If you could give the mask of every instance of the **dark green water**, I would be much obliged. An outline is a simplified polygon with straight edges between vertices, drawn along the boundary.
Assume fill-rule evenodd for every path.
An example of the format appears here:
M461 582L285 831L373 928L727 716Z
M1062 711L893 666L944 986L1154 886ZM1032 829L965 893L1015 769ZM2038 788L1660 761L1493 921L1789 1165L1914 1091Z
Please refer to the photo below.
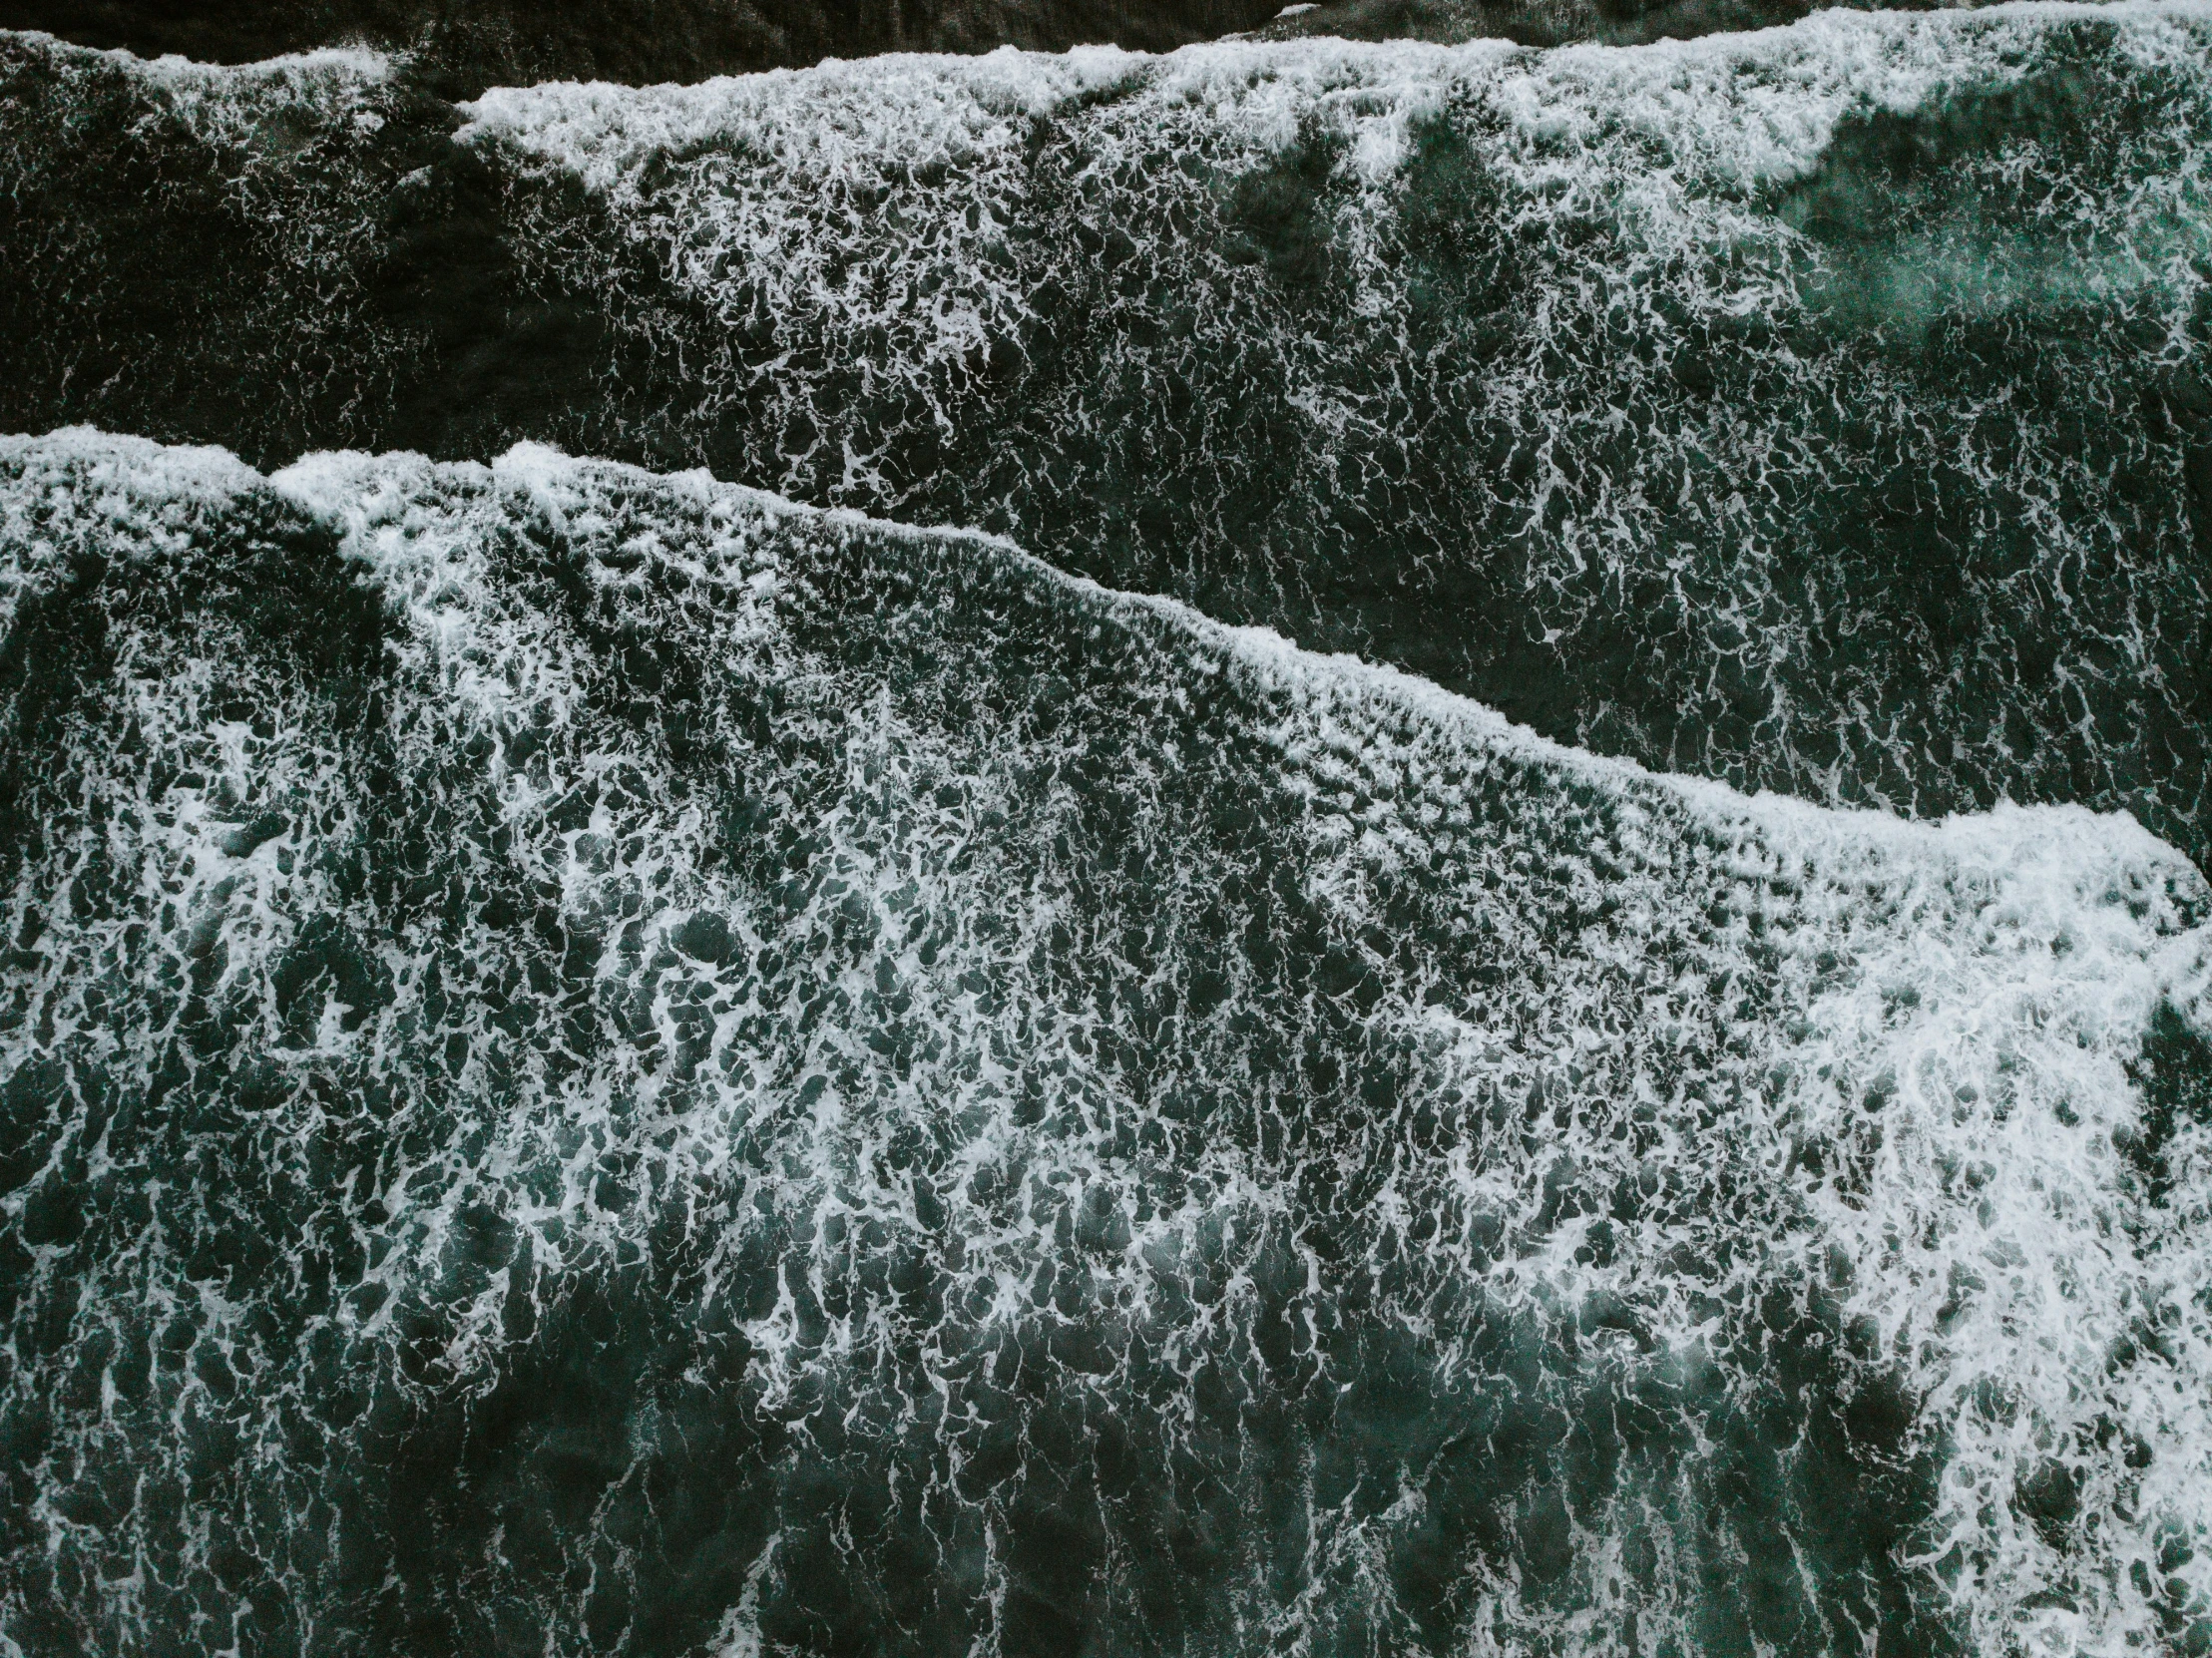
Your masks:
M1139 58L896 60L692 89L535 88L452 112L369 56L211 72L0 38L0 425L58 433L0 441L0 1636L24 1653L2203 1653L2212 1642L2212 895L2202 875L2212 680L2203 185L2212 12L2035 6L1966 17L1831 16L1766 36L1611 52L1288 43Z

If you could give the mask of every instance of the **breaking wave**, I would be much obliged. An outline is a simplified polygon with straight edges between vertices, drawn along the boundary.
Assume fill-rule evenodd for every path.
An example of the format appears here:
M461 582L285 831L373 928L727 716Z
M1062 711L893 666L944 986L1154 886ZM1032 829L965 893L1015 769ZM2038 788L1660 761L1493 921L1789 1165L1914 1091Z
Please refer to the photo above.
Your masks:
M227 454L79 431L0 443L0 800L8 801L0 1182L0 1433L9 1449L0 1623L14 1651L169 1651L2197 1652L2212 1639L2212 891L2193 864L2120 815L2015 806L1920 824L1662 774L1554 744L1424 681L1066 577L989 535L918 530L524 445L489 466L323 453L265 476Z
M18 180L0 236L22 258L0 419L36 431L70 421L229 446L262 465L336 445L487 456L519 440L753 481L809 502L1002 532L1061 568L1416 670L1562 741L1736 784L1932 817L2010 799L2123 807L2205 865L2212 664L2212 383L2205 374L2209 17L2200 4L1823 15L1787 29L1630 49L1227 42L1155 59L1113 51L873 60L668 89L563 85L494 92L454 112L365 54L204 72L11 37L0 153Z

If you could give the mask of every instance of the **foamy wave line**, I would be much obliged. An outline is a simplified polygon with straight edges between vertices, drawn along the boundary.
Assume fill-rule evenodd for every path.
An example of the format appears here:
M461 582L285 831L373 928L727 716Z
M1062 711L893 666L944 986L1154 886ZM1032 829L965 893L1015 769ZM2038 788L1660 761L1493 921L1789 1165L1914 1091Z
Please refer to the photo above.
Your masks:
M798 580L795 536L848 547L905 550L1008 595L1046 593L1022 627L1067 611L1149 651L1169 703L1217 678L1232 691L1245 767L1287 822L1293 879L1347 939L1384 926L1378 879L1416 861L1455 870L1460 917L1501 927L1546 983L1435 1001L1468 940L1399 940L1433 960L1407 978L1378 956L1376 1026L1422 1043L1436 1096L1540 1099L1551 1058L1620 1049L1713 1079L1728 1109L1700 1131L1687 1098L1648 1098L1665 1151L1645 1159L1661 1193L1687 1181L1686 1206L1627 1224L1590 1260L1598 1214L1536 1215L1564 1163L1638 1178L1620 1148L1559 1114L1556 1140L1417 1149L1380 1126L1370 1150L1402 1161L1361 1225L1382 1238L1457 1206L1521 1217L1518 1253L1439 1233L1418 1270L1571 1326L1594 1306L1634 1306L1661 1365L1709 1367L1748 1308L1723 1308L1798 1257L1823 1258L1850 1327L1907 1380L1944 1478L1916 1557L1987 1648L2101 1651L2159 1628L2160 1607L2204 1604L2212 1533L2212 1124L2171 1124L2172 1202L2157 1207L2128 1185L2125 1152L2145 1106L2129 1074L2158 1016L2212 1030L2212 895L2193 867L2122 814L2018 806L1923 824L1738 791L1564 748L1416 678L1065 576L999 538L820 511L693 472L665 477L523 444L487 467L403 456L313 455L264 484L330 526L397 618L408 682L501 732L532 698L552 711L537 751L562 753L595 661L563 655L487 584L498 532L531 523L587 551L586 574L627 626L674 628L712 674L753 662L794 674L804 653L777 640L780 585ZM782 1120L780 1201L821 1218L804 1262L824 1296L841 1260L825 1221L856 1211L895 1233L918 1226L847 1145L885 1120L984 1118L965 1154L979 1170L1004 1157L1106 1192L1126 1234L1102 1256L1092 1318L1162 1319L1167 1343L1204 1339L1167 1315L1169 1268L1230 1210L1289 1215L1297 1181L1229 1145L1202 1153L1222 1196L1156 1210L1104 1136L1027 1134L945 1074L801 1092L802 1068L765 1084L732 1075L696 1106L664 1089L633 1131L613 1121L613 1098L662 1086L622 1070L507 1104L490 1151L443 1153L485 1184L530 1184L517 1209L572 1266L640 1237L664 1207L717 1226L685 1193L724 1176L731 1136ZM186 550L194 517L265 482L221 450L175 450L80 429L0 443L7 616L54 576L56 507L117 556L156 562ZM937 907L954 930L943 958L877 967L868 982L905 976L931 1029L982 1052L1055 1026L1054 992L964 926L1003 908L1025 950L1073 919L1064 893L924 848L913 870L854 831L823 906ZM639 921L667 957L688 913L716 913L753 950L745 893L698 858L708 830L670 803L637 838L661 895ZM610 910L609 826L548 827L571 779L490 763L505 823L563 880L566 906ZM964 1172L945 1200L985 1325L1026 1318L1020 1284L1059 1247L1045 1219L999 1215L974 1196ZM842 709L843 764L896 780L913 763L984 793L1011 787L949 735L896 712L885 688L878 711ZM890 1338L860 1315L819 1339L788 1293L750 1327L758 1382L778 1399ZM600 1166L562 1146L573 1121L603 1120L660 1150L630 1210L593 1202ZM384 1269L398 1291L431 1278L471 1181L426 1186L417 1238ZM501 1303L489 1292L456 1315L446 1361L465 1375L499 1354ZM629 572L678 568L713 597L710 618L659 616ZM2056 1476L2072 1494L2079 1541L2064 1548L2017 1510L2016 1490ZM227 969L246 981L287 944L285 903L259 902ZM1538 1004L1555 1011L1557 1054L1520 1055L1501 1036ZM396 1025L349 1036L325 1018L318 1053L387 1052ZM1665 978L1642 1005L1612 1004L1611 975L1663 959ZM199 911L216 917L248 876L279 896L273 843ZM1677 1261L1693 1247L1741 1252L1704 1295ZM1559 933L1545 883L1609 921ZM958 987L994 973L1017 1012L1002 1020ZM1733 1219L1692 1203L1724 1171L1739 1182ZM653 762L643 751L579 752L578 773ZM1559 1081L1597 1113L1618 1080ZM1775 993L1773 1008L1726 1012L1743 983ZM467 775L460 759L424 751L426 776ZM704 542L705 556L670 551L657 526ZM1011 1082L1029 1057L1015 1047L986 1080ZM2173 1590L2130 1571L2171 1560ZM1147 756L1172 799L1178 761Z
M1456 46L1316 40L1202 43L1157 56L1096 46L1048 55L1004 47L982 57L904 54L651 88L580 82L492 89L466 105L457 143L496 140L565 168L597 192L615 191L650 157L725 147L802 173L881 165L966 167L1019 141L1012 122L1048 118L1107 93L1166 111L1189 107L1263 152L1290 146L1313 111L1351 127L1357 172L1380 184L1404 163L1407 121L1435 113L1446 101L1485 90L1517 128L1537 178L1597 147L1649 145L1686 172L1745 188L1790 181L1815 165L1843 115L1871 108L1909 114L1938 90L1968 79L2002 84L2032 70L2020 49L2070 21L2112 28L2139 64L2194 61L2193 27L2212 19L2206 0L2012 0L1996 7L1919 12L1832 10L1774 29L1629 46L1571 45L1538 51L1495 40Z
M2079 805L2013 804L1930 821L1875 809L1826 806L1769 790L1747 793L1721 781L1652 769L1630 758L1602 755L1546 737L1484 704L1408 671L1351 653L1309 651L1270 626L1226 624L1169 596L1121 591L1059 569L1002 535L956 525L913 525L845 508L819 508L758 487L718 480L704 469L660 474L620 462L574 457L547 445L523 441L491 463L433 462L419 455L317 454L266 475L271 487L357 536L367 527L376 490L430 473L488 482L557 504L577 479L602 475L740 502L766 519L811 519L913 544L953 543L1013 564L1113 617L1150 617L1212 645L1274 681L1394 704L1487 749L1622 791L1654 789L1676 797L1713 823L1736 823L1806 842L1824 833L1866 843L1874 855L2007 857L2026 844L2051 845L2112 864L2176 865L2201 884L2187 860L2122 810L2100 812ZM120 451L132 472L151 462L165 487L221 492L262 475L219 446L175 447L75 427L37 441L97 458L104 473Z

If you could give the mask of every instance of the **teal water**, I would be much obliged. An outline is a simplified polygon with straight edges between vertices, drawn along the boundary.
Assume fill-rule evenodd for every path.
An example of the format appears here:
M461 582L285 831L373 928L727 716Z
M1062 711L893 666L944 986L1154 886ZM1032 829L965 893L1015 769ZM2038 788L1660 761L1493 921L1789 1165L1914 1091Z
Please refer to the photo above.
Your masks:
M1967 15L1830 14L1769 34L1620 50L1235 43L1175 54L885 60L680 89L536 87L450 110L368 53L216 71L0 37L1 326L0 447L0 1641L22 1653L2202 1653L2212 1635L2212 892L2203 875L2209 649L2202 180L2212 11L2026 5Z

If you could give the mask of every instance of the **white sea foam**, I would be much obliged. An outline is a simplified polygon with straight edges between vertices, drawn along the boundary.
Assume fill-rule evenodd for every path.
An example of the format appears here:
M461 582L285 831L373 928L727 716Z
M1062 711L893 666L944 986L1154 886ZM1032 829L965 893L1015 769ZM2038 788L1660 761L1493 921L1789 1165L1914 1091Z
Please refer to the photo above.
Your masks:
M98 1052L121 1088L156 1065L174 1009L125 936L149 925L181 962L221 960L243 1074L357 1079L274 1098L239 1190L267 1182L359 1229L374 1265L311 1330L341 1337L367 1374L427 1319L437 1359L408 1386L490 1387L527 1306L550 1318L574 1283L681 1238L685 1302L749 1304L747 1400L773 1413L828 1395L965 1447L999 1339L1087 1343L1051 1382L1151 1414L1140 1372L1177 1397L1222 1363L1264 1389L1262 1317L1291 1320L1290 1364L1352 1389L1350 1335L1378 1317L1471 1412L1526 1409L1483 1331L1522 1320L1586 1389L1680 1388L1703 1423L1768 1384L1777 1296L1841 1351L1844 1397L1888 1375L1916 1410L1907 1445L1941 1473L1900 1569L1978 1650L2118 1651L2207 1593L2212 1560L2212 1130L2170 1124L2171 1195L2154 1203L2131 1162L2148 1086L2130 1076L2156 1019L2212 1032L2212 894L2190 864L2121 815L2023 807L1924 824L1735 791L1560 747L1417 679L1062 577L998 539L817 512L696 474L665 478L523 446L488 467L317 455L261 484L228 459L75 432L0 446L14 568L35 572L86 546L160 567L221 548L221 497L267 488L329 526L393 618L381 732L398 772L372 807L341 728L231 633L167 634L120 612L119 713L87 713L59 758L82 810L22 872L8 918L48 914L49 932L5 969L26 1061ZM1703 1487L1689 1445L1574 1518L1572 1617L1513 1569L1476 1562L1468 1629L1594 1653L1695 1624L1695 1572L1629 1567L1620 1539ZM1313 1516L1312 1595L1262 1614L1287 1637L1391 1596L1380 1548L1429 1501L1414 1490L1388 1514ZM145 1296L191 1297L184 1264L220 1195L170 1188L152 1230L85 1271L86 1331ZM315 1196L289 1169L368 1077L392 1090L370 1189ZM466 894L445 918L341 897L335 855L429 832L426 873ZM287 1011L276 987L313 917L342 917L386 989ZM725 770L700 777L634 718L609 676L641 649L664 665L658 707L693 707ZM558 1067L500 1023L550 969L607 1035ZM202 1304L199 1330L282 1400L308 1384L238 1305ZM1390 1093L1293 1079L1252 1042L1273 1029L1390 1072ZM57 900L97 839L130 878L110 914L79 924ZM512 888L593 947L565 968L489 903ZM142 747L201 767L181 805L99 737L120 717ZM912 1249L938 1277L923 1323L874 1276ZM736 1643L785 1581L769 1549L724 1624ZM489 1275L466 1264L485 1211L529 1242ZM214 842L274 801L288 827L240 862ZM2055 1530L2014 1498L2063 1467L2076 1507ZM756 796L759 856L715 822L731 788ZM1280 895L1209 945L1208 907ZM1218 804L1262 826L1253 852L1207 817ZM123 1451L91 1421L75 1431L88 1467ZM55 1546L94 1547L59 1507L41 1513ZM764 857L783 830L813 848L795 872ZM252 683L265 727L220 710ZM267 1478L293 1477L269 1415ZM751 1254L779 1252L765 1299ZM20 1225L36 1180L0 1202Z
M366 58L269 70L209 71L183 162L216 246L246 237L233 340L147 344L110 364L91 320L25 341L49 402L133 426L165 391L245 375L235 441L254 455L335 440L487 453L526 433L590 452L688 459L815 504L1001 528L1061 566L1398 660L1543 717L1550 734L1667 768L1929 814L2005 797L2124 803L2201 859L2212 801L2202 752L2160 734L2192 719L2190 659L2207 608L2174 407L2200 379L2212 237L2212 56L2203 6L2124 3L1934 14L1827 13L1784 29L1630 49L1228 41L1156 58L1114 51L890 58L679 87L495 89L469 107L470 186L456 173L358 137L399 105ZM175 97L153 70L45 43L67 85L0 119L0 159L41 203L96 190L119 127L161 150ZM45 314L126 317L136 207L27 268ZM413 259L459 229L486 325L552 332L447 359L436 273ZM61 166L62 107L100 91L94 148ZM485 236L477 160L500 181L497 249ZM485 395L450 397L447 361ZM1925 157L1892 180L1889 144Z
M166 1567L159 1513L87 1519L100 1470L187 1467L176 1423L223 1420L252 1448L268 1502L316 1500L314 1345L405 1398L482 1392L580 1285L673 1258L657 1295L737 1318L752 1356L728 1409L865 1422L975 1458L1012 1358L1195 1458L1201 1385L1356 1390L1352 1336L1388 1330L1470 1422L1679 1398L1683 1434L1571 1519L1570 1589L1548 1592L1526 1552L1467 1556L1461 1639L1593 1652L1697 1641L1697 1562L1634 1563L1637 1537L1691 1548L1727 1409L1775 1385L1775 1343L1830 1344L1841 1398L1893 1384L1913 1409L1898 1462L1938 1468L1896 1569L1975 1651L2152 1650L2212 1611L2212 1133L2148 1120L2152 1034L2212 1032L2205 882L2125 814L2015 807L1922 824L1737 791L1549 742L1419 679L1064 577L1003 541L805 508L694 473L666 479L524 445L488 467L318 454L264 481L231 458L77 431L0 443L0 629L127 565L160 601L117 605L40 786L50 825L7 900L8 1077L51 1063L144 1099L195 1020L222 1015L237 1079L150 1156L64 1088L0 1219L36 1242L27 1292L79 1345L15 1353L14 1401L77 1400L70 1365L153 1306L199 1358L146 1407L64 1405L68 1448L33 1518L90 1616L159 1648L153 1601L220 1553L204 1536ZM1669 366L1586 342L1657 294L1703 320L1803 318L1808 248L1769 197L1822 165L1842 121L2018 83L2068 25L2109 26L2130 62L2202 91L2206 5L1823 15L1787 30L1629 50L1298 43L840 64L687 88L547 87L479 99L463 140L514 171L521 256L594 287L567 196L529 197L533 177L583 182L634 253L715 326L662 337L614 272L610 314L667 346L711 410L767 399L746 476L876 507L936 486L898 473L883 412L950 436L982 417L989 369L1117 231L1190 286L1206 344L1283 358L1285 398L1318 465L1386 458L1398 404L1346 382L1339 320L1296 317L1223 244L1234 183L1327 137L1319 209L1385 342L1406 296L1391 243L1423 122L1451 114L1548 271L1514 372L1378 349L1543 441L1529 521L1531 607L1590 569L1706 590L1752 655L1801 653L1814 623L1781 603L1753 497L1767 476L1807 477L1797 435L1725 406L1641 471L1568 476ZM221 606L173 626L163 572L221 570L249 499L322 522L390 616L374 723ZM374 116L387 66L358 55L205 72L48 48L73 73L135 76L226 160L236 199L314 269L372 220L273 212L299 135L281 109ZM2100 561L2063 434L1974 440L1968 416L1878 361L1801 362L1786 339L1761 359L1806 407L1842 399L1916 442L1942 417L1979 486L2017 498L2065 599ZM2140 305L2184 361L2204 185L2194 153L2066 194L2064 282ZM1297 1598L1240 1589L1236 1618L1287 1642L1391 1602L1390 1551L1443 1497L1412 1467L1372 1513L1315 1499ZM1914 265L1957 307L2059 277L1942 226ZM233 1206L363 1264L333 1292L303 1247L255 1280L210 1272L238 1234ZM1876 755L1917 749L1866 705L1796 707L1776 691L1771 735L1856 720ZM801 1545L756 1555L720 1638L751 1639ZM37 1217L77 1188L116 1197L92 1259ZM1141 363L1168 306L1114 297L1106 358ZM636 1570L633 1542L596 1518L568 1566L596 1581ZM1701 535L1654 533L1650 503L1719 473ZM268 1570L311 1606L326 1567L276 1529ZM1529 1329L1553 1367L1525 1387L1492 1338ZM1110 410L1069 394L1062 435L1109 440ZM2129 601L2113 656L2146 680L2143 610ZM882 1285L922 1261L924 1313ZM524 1242L486 1267L485 1214ZM574 1596L545 1628L587 1628Z
M1841 116L1870 108L1906 113L1948 85L2017 76L2029 66L2029 49L2056 24L2088 21L2115 29L2141 64L2194 65L2203 54L2199 28L2212 14L2202 0L2017 0L1989 8L1927 12L1826 11L1786 27L1629 47L1571 46L1539 52L1492 40L1456 46L1321 39L1196 44L1161 57L1091 46L1056 56L1003 48L981 58L904 55L644 89L597 83L491 89L468 105L460 142L494 140L567 169L597 192L624 191L646 161L717 148L806 177L971 163L1007 145L1011 117L1045 118L1106 94L1167 116L1177 105L1194 106L1253 145L1281 147L1294 139L1301 114L1319 112L1367 138L1353 153L1381 169L1395 162L1406 118L1481 96L1514 119L1524 163L1534 171L1624 149L1623 141L1698 183L1752 187L1798 176L1819 160Z
M148 59L121 49L100 50L79 46L37 31L0 31L17 50L35 52L66 76L111 75L129 77L160 96L203 142L224 145L251 141L275 111L288 106L310 111L317 120L356 112L380 120L368 103L370 95L391 81L398 64L390 54L365 47L322 48L236 65L209 64L174 54Z
M664 365L674 393L574 441L692 456L805 501L1002 527L1056 562L1327 642L1395 652L1463 685L1550 704L1553 734L1669 767L1926 813L2006 796L2131 801L2193 850L2208 805L2198 761L2159 771L2152 725L2189 716L2181 660L2205 600L2158 377L2201 375L2196 317L2212 242L2212 39L2204 6L2024 4L1945 13L1828 12L1783 29L1634 48L1225 41L1155 58L1107 52L887 60L673 88L500 88L475 101L460 140L509 173L518 242L538 281L603 303L632 357ZM2099 708L2078 769L2052 759L2080 722L2068 685ZM1917 611L1900 596L1907 563L1935 586ZM1927 156L1893 180L1885 144Z
M1614 280L1653 286L1665 261L1704 261L1739 241L1755 261L1775 259L1793 239L1743 198L1805 176L1820 162L1845 116L1916 111L1939 91L1999 88L2033 72L2038 46L2073 22L2113 29L2137 66L2203 76L2210 9L2199 0L2029 4L1934 13L1826 12L1785 28L1628 48L1581 46L1537 53L1490 41L1455 47L1317 39L1201 44L1157 58L1093 47L1054 57L1005 48L980 59L909 56L648 89L562 83L490 91L469 105L457 140L572 176L608 205L618 224L678 287L737 321L799 345L818 316L894 385L1006 347L1031 317L1037 279L1006 240L1038 186L1030 146L1043 137L1071 155L1071 187L1105 211L1097 225L1143 239L1200 219L1207 179L1289 149L1317 126L1343 143L1344 165L1376 198L1335 224L1365 262L1386 197L1406 159L1409 123L1472 108L1492 121L1482 159L1523 194L1510 207L1520 220L1618 215L1646 244L1615 261ZM1789 276L1775 269L1719 284L1702 271L1686 296L1736 313L1788 314L1797 301ZM2121 212L2168 229L2191 181L2155 182ZM2146 248L2136 280L2156 279L2173 248ZM697 375L743 379L736 364L700 363Z

